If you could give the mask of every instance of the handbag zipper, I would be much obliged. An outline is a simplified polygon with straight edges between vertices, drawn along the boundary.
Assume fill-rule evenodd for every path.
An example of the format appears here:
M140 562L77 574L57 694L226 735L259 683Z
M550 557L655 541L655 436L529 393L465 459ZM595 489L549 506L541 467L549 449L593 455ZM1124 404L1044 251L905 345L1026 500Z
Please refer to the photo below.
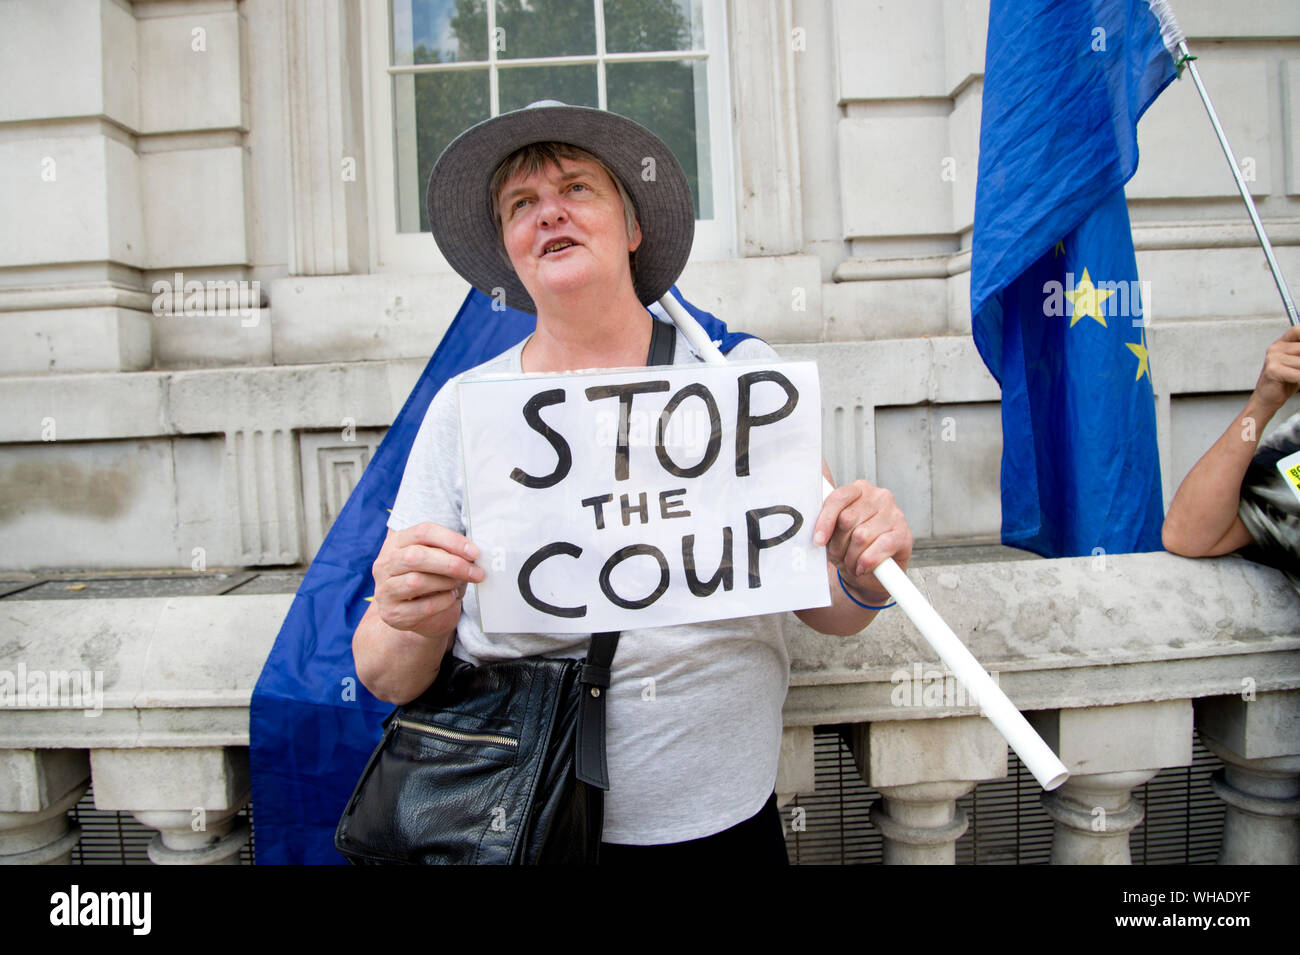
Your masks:
M397 718L395 721L398 725L414 729L441 738L457 742L473 743L480 742L491 743L512 748L518 748L518 740L511 737L495 734L480 734L460 732L405 718Z

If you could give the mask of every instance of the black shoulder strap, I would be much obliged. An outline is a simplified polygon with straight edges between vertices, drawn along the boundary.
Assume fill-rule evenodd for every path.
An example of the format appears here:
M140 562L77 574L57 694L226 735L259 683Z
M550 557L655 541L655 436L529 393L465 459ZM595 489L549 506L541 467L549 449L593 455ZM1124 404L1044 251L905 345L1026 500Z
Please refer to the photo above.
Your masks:
M676 337L676 326L667 324L652 317L653 328L650 346L646 364L648 366L673 364L675 353Z
M605 696L610 684L610 671L620 635L617 631L593 634L587 657L582 664L578 678L582 693L579 706L575 760L575 775L581 781L602 790L609 789L605 742ZM652 318L653 325L647 365L672 365L675 355L676 327Z
M578 677L581 695L578 708L575 757L575 775L577 779L601 790L609 790L605 741L606 716L605 699L610 682L611 666L621 632L594 633L586 659L582 662Z

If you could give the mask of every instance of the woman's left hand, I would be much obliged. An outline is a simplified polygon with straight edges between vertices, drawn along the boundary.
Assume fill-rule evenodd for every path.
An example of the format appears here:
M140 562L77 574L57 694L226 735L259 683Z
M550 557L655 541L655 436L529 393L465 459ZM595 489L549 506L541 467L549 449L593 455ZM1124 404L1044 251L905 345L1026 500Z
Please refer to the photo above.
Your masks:
M902 570L906 570L913 546L912 533L891 492L861 479L834 490L825 500L814 527L813 543L818 546L826 545L828 558L840 573L846 585L863 603L886 604L891 598L872 572L887 558L892 556Z

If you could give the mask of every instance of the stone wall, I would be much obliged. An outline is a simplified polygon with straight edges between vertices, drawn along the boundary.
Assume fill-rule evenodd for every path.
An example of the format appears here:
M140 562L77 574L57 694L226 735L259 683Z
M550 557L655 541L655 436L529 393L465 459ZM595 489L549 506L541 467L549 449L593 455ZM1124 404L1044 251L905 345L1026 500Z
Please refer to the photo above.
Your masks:
M462 301L467 286L429 255L428 266L387 267L377 253L373 145L385 127L383 0L64 0L58 4L12 0L0 33L0 220L21 225L0 235L0 407L0 570L291 565L305 562ZM736 244L729 259L692 261L679 283L689 298L793 356L818 358L823 369L826 455L838 480L868 477L894 489L920 539L989 538L998 534L999 394L969 340L969 257L987 4L975 0L719 2L729 80ZM1139 129L1144 162L1128 190L1141 275L1151 283L1151 342L1166 496L1232 417L1257 376L1265 346L1285 328L1276 294L1191 85L1181 81L1161 96ZM1181 0L1176 6L1287 272L1300 276L1299 12L1293 3L1269 0L1232 14L1209 0ZM345 158L356 159L354 179L337 175Z

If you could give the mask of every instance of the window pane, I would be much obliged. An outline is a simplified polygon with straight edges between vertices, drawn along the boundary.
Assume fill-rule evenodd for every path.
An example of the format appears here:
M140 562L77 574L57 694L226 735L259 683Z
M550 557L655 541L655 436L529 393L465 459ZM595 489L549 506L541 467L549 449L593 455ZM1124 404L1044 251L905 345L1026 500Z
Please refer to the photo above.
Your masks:
M393 34L392 65L487 60L487 21L486 0L391 0Z
M497 56L502 59L530 57L544 57L579 54L596 54L593 0L496 0L496 40Z
M697 219L713 219L706 74L704 63L667 62L608 64L606 75L608 108L645 126L665 141L682 166L691 188Z
M640 52L674 50L704 49L703 13L700 0L604 0L606 52Z
M546 99L558 100L570 105L595 107L599 105L595 64L566 66L505 68L499 70L499 106L502 113L525 107L535 101Z
M484 70L458 70L394 77L394 100L396 116L395 143L399 232L429 231L425 192L432 168L445 146L468 127L487 118L490 114L488 73Z

